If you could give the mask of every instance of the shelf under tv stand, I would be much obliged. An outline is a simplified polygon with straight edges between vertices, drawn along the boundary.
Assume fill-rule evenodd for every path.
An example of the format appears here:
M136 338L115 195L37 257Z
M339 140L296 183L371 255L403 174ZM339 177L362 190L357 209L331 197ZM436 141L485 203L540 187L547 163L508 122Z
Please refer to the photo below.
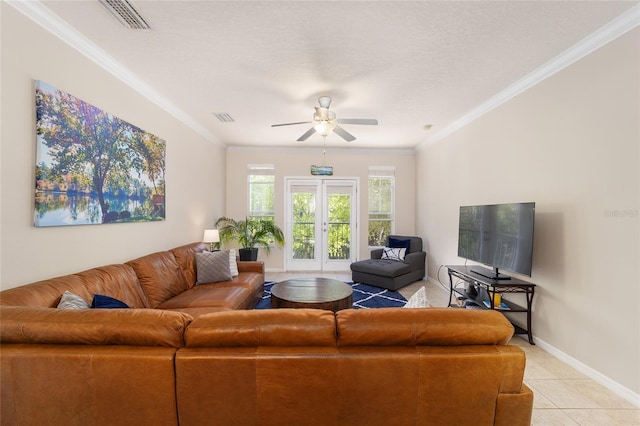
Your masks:
M526 334L531 345L535 344L532 335L532 326L531 315L533 298L535 291L535 284L512 278L507 280L503 279L497 280L485 277L471 271L472 266L456 265L447 265L450 288L450 295L449 304L451 305L455 293L457 299L459 295L462 299L474 301L481 309L487 309L498 310L504 314L511 313L526 313L526 328L514 323L508 315L505 315L515 327L515 334ZM526 307L521 306L502 297L501 302L507 307L504 309L494 306L494 302L492 297L485 298L481 288L487 295L498 294L502 296L506 294L521 294L525 295L526 301ZM466 283L463 288L459 288L454 285L453 276ZM475 297L469 292L472 287L476 293Z

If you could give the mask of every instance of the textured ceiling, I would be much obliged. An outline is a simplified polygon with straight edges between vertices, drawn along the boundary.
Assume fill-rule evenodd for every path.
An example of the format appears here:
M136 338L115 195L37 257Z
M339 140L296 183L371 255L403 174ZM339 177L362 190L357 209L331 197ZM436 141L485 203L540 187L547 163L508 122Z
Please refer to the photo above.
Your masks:
M377 118L380 126L346 125L342 126L358 138L349 144L333 133L326 139L326 146L380 148L414 148L477 107L639 3L626 1L470 1L466 2L404 1L307 1L291 2L269 1L152 1L130 0L153 29L149 31L127 30L96 1L47 1L43 4L201 125L223 143L232 146L321 146L324 139L315 134L305 142L295 142L310 126L302 125L272 128L271 124L311 120L318 96L329 95L338 118ZM235 122L221 123L212 113L229 113ZM428 132L423 129L427 123L433 126Z

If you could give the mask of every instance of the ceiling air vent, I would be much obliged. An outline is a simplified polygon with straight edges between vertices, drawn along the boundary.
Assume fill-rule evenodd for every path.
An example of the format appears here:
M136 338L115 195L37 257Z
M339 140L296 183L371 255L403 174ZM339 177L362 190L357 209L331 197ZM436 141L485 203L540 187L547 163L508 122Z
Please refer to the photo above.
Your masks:
M100 2L112 15L126 27L130 29L139 29L143 30L150 29L149 25L135 8L126 0L100 0Z
M231 117L229 113L213 113L215 117L219 119L222 122L234 122L235 120Z

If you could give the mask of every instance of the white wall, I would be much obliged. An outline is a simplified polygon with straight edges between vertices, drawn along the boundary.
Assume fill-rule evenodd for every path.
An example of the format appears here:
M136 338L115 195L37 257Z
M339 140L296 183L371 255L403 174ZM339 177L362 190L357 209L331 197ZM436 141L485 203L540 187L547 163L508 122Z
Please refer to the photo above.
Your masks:
M415 154L411 151L348 149L331 147L327 148L326 155L322 155L322 147L293 149L251 149L231 148L227 153L227 215L236 219L245 217L248 211L247 168L248 164L275 164L276 224L284 228L284 178L288 176L310 176L310 165L333 165L334 177L357 177L360 182L360 201L359 222L364 225L360 232L359 247L359 259L369 258L370 254L367 245L367 234L366 230L368 201L367 186L368 170L369 166L395 166L396 186L396 219L395 230L397 234L415 235ZM282 270L284 266L284 248L275 248L267 257L262 252L258 260L264 260L266 267L275 270Z
M640 30L636 29L598 50L441 141L421 149L417 157L418 233L426 237L430 251L429 270L434 275L439 265L463 263L457 256L458 209L460 205L528 201L536 201L533 275L529 280L537 284L533 318L534 337L601 374L637 396L640 392L640 332L639 240L640 152Z
M2 63L0 169L0 288L4 289L105 264L122 262L155 251L165 250L183 244L201 240L203 229L213 225L214 219L224 213L225 150L206 140L160 108L2 1L1 7ZM34 80L43 80L165 140L166 146L166 221L158 222L37 228L33 226L35 155L35 115Z

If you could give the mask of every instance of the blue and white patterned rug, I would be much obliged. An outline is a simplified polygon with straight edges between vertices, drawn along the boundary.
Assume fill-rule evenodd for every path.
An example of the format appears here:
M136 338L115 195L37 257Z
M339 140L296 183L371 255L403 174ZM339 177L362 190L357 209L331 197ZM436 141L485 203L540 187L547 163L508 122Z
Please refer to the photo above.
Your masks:
M407 301L399 292L397 292L360 283L347 282L353 289L353 309L360 309L383 308L390 307L401 307L405 305ZM259 302L255 309L270 309L270 304L271 288L276 282L269 281L265 283L265 288L263 296Z

